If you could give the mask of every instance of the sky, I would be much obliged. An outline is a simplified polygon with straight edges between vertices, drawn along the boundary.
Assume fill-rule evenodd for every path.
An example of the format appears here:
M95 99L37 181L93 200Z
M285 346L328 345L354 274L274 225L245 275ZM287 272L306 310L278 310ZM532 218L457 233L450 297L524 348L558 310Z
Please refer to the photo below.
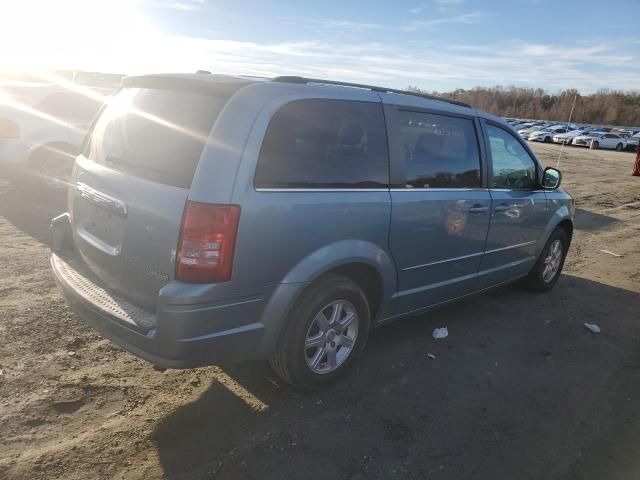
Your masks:
M344 0L289 1L231 0L0 0L0 69L74 69L131 74L166 72L193 72L201 68L212 72L262 76L298 75L404 88L411 85L433 92L480 86L509 85L543 88L551 92L573 87L587 94L602 88L622 90L640 89L640 0L579 1L563 0L410 0L351 2Z

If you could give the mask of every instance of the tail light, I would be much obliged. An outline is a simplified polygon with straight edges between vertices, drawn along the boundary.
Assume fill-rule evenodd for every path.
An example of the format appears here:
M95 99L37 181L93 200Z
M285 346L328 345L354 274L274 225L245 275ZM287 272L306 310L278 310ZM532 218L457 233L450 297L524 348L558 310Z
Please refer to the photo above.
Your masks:
M236 205L222 205L210 204L187 201L184 212L176 257L176 279L186 282L195 283L203 283L224 282L230 280L231 276L234 252L240 213L240 207Z
M19 127L17 123L11 120L4 118L0 118L0 138L5 139L15 139L19 138L20 134Z

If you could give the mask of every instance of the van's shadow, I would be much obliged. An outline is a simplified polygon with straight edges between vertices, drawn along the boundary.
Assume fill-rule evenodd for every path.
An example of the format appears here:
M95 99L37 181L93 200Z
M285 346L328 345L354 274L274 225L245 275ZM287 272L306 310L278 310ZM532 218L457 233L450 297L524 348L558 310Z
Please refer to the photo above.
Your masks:
M593 232L604 229L610 229L618 226L623 222L620 220L615 218L601 213L597 213L579 208L576 209L575 222L575 228L578 230Z
M636 447L640 438L640 416L635 399L640 398L639 324L640 294L565 274L553 292L538 296L515 288L503 288L438 311L375 330L357 368L332 389L318 394L301 395L286 387L263 363L244 364L224 369L202 396L159 421L153 435L166 478L328 478L435 478L619 478L624 469L640 467ZM449 326L449 337L438 342L430 335L435 326ZM583 322L598 323L603 332L596 336L584 328Z

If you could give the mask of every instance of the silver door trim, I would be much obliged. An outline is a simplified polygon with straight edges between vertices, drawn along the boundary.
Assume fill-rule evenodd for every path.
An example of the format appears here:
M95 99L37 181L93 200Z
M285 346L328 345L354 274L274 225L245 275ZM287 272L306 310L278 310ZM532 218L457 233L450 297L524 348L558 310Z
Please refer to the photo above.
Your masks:
M490 189L481 188L391 188L390 191L393 192L486 192Z
M296 193L325 192L333 193L344 192L387 192L390 190L387 188L265 188L259 187L261 188L255 188L255 191L260 192L292 192Z
M479 252L467 255L456 257L438 261L432 262L426 264L416 265L408 267L403 268L402 271L406 271L415 269L424 268L435 265L442 264L450 262L462 260L479 256L485 254L484 250L483 252Z
M530 245L537 243L537 242L538 241L534 240L532 241L524 242L522 243L494 249L488 250L485 251L484 254L490 254L508 250L524 247Z
M529 193L545 193L549 191L547 190L539 190L517 189L508 189L496 188L492 188L488 191L495 192L513 192L520 193L524 192Z
M437 265L476 257L485 254L490 254L517 248L525 247L526 246L537 243L536 240L494 249L461 256L438 261L428 263L424 264L416 265L403 268L402 271L408 271L410 270L424 268Z

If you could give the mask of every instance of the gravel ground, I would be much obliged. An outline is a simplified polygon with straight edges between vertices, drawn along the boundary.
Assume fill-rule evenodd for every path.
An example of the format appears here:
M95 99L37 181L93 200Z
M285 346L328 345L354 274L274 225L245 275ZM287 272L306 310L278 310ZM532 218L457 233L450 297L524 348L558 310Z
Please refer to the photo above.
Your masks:
M308 479L552 479L640 479L640 178L631 177L632 154L565 148L561 164L565 186L577 199L576 233L563 275L554 291L538 296L514 287L505 287L440 310L376 330L357 368L336 387L318 394L302 395L288 389L263 363L160 372L101 338L70 311L56 287L49 267L46 234L48 219L56 213L49 202L32 202L0 183L0 479L96 478L249 479L303 478ZM547 165L556 165L559 146L538 144L533 149ZM436 326L449 326L449 338L435 342L430 335ZM584 321L599 324L603 333L593 334L583 326ZM621 256L602 253L603 248Z

